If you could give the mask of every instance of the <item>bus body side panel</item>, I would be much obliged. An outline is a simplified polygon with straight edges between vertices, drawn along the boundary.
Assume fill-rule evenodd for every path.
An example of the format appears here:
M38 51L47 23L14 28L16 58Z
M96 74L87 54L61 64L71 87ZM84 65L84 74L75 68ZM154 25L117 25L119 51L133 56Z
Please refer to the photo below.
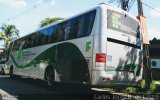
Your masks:
M103 5L101 6L100 6L98 15L97 19L98 21L96 22L99 22L95 25L97 25L95 29L97 29L97 30L94 36L94 44L93 59L93 65L92 74L93 72L92 77L92 85L102 85L102 84L99 80L103 79L102 78L101 75L106 77L106 74L100 73L103 72L105 69L105 65L103 64L98 64L97 66L96 59L96 54L106 54L106 35L104 35L106 32L105 26L106 28L107 26L106 22L107 23L105 8L104 10L105 6Z
M39 76L39 73L40 69L39 71L40 66L38 65L43 65L40 67L45 66L43 64L47 64L43 62L47 61L46 59L39 61L41 60L36 60L36 58L46 50L48 50L46 49L52 46L50 45L46 45L41 47L36 47L27 49L23 49L21 52L21 50L15 51L13 51L11 56L12 60L12 64L14 68L14 74L24 76L32 77L37 78L35 77L40 78L42 78L42 76ZM47 65L45 65L46 68ZM45 67L44 69L45 72Z
M44 79L45 71L48 66L52 66L54 69L56 73L55 81L62 82L66 82L68 83L73 82L86 83L90 83L90 82L92 78L92 74L93 58L92 60L93 54L93 35L97 30L94 24L93 23L93 28L91 26L85 29L84 27L84 30L86 30L93 29L90 33L85 32L86 35L71 37L73 34L73 36L77 34L80 35L78 32L70 34L69 40L67 36L64 36L68 39L60 41L58 39L56 42L52 43L49 44L48 42L43 44L38 45L31 47L33 46L25 47L29 49L23 49L23 45L27 44L28 41L24 39L23 38L16 41L17 43L15 49L12 53L11 57L12 61L11 65L13 65L14 69L14 74L18 75L31 77L35 78ZM88 17L85 14L86 19L89 18L93 18L94 16L93 15L95 11L95 9L93 9L92 16ZM78 20L81 18L77 16L76 20ZM94 23L97 23L96 18L95 19ZM91 22L87 25L92 25ZM35 41L30 42L34 44ZM77 24L75 24L79 26L81 25ZM78 29L79 32L82 31ZM71 21L75 21L75 20L71 20ZM38 41L38 42L42 43L39 41ZM76 25L71 25L74 26ZM34 32L33 35L35 34ZM44 41L43 39L42 42Z

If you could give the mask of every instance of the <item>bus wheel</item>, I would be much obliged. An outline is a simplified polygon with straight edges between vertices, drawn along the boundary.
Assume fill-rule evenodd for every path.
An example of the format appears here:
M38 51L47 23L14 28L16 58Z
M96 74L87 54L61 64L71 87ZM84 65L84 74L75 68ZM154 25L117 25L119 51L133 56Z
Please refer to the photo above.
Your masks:
M1 74L4 75L5 75L5 72L3 68L1 70Z
M50 67L46 69L45 78L46 82L48 86L52 86L54 82L55 76L54 68Z
M14 78L13 70L13 66L11 66L9 72L10 78Z

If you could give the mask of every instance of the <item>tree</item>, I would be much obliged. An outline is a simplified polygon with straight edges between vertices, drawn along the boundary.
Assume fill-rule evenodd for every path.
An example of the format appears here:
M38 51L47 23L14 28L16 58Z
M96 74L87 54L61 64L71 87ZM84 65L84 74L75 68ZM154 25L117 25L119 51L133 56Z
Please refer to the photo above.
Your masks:
M48 18L50 17L46 18L40 22L39 27L42 27L52 23L59 20L63 20L64 18L57 17L53 18Z
M0 41L4 41L4 49L5 47L4 52L4 58L6 58L7 60L8 56L8 49L10 44L12 40L17 39L15 38L19 37L19 31L16 27L15 25L10 25L2 24L2 26L0 28L2 32L0 32Z
M16 38L19 37L19 30L15 27L17 26L13 25L2 24L2 26L0 28L2 31L1 33L0 31L0 40L3 40L4 42L4 47L7 49L8 48L11 41Z

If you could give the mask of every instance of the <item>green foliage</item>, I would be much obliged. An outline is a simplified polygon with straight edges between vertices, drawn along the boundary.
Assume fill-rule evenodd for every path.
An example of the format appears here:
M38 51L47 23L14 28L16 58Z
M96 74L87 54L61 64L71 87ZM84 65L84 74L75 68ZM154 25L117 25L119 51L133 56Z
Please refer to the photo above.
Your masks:
M151 85L150 83L150 88L148 89L146 89L146 84L145 80L142 80L141 85L139 88L134 87L130 87L124 88L122 90L114 88L104 88L104 90L108 91L112 91L121 92L129 94L143 94L141 95L146 94L160 94L160 81L152 81Z
M50 17L46 18L40 22L39 28L40 27L42 27L52 23L59 20L63 20L64 18L57 17L53 18L48 18Z
M147 94L160 94L160 81L153 81L150 86L150 88L147 92Z
M142 90L143 89L146 88L146 84L145 80L142 80L141 85Z
M132 87L127 87L126 90L125 88L123 92L131 94L135 94L136 92L136 88Z
M11 41L16 38L19 37L19 31L16 27L15 25L10 25L2 24L0 28L2 31L1 33L0 31L0 40L3 40L4 42L4 47L7 49L8 48Z

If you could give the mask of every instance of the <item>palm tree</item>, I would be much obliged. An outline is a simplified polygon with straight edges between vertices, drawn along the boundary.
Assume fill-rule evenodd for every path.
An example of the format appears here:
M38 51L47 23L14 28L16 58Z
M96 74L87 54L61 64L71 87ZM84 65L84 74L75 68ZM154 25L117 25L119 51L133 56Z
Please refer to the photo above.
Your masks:
M4 59L8 60L9 56L9 46L12 40L17 39L15 38L19 37L19 30L14 26L16 25L9 25L3 24L0 28L2 32L0 32L0 41L4 41L4 46L3 44L4 48L4 53L3 51L4 55L3 59Z
M16 27L15 25L9 25L3 24L0 28L2 31L1 33L0 31L0 40L3 40L4 42L4 47L7 49L8 48L11 41L18 37L19 37L19 31Z

